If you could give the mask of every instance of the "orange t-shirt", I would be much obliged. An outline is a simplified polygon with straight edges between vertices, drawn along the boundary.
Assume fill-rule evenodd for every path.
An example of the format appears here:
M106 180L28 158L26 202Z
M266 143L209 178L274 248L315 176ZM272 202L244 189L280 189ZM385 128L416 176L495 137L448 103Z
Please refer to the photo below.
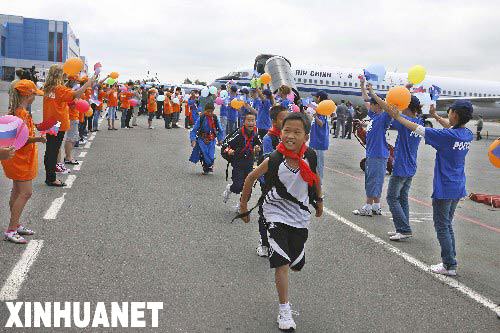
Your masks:
M175 98L176 98L180 101L179 102L178 104L174 103L172 103L172 110L175 114L175 112L180 112L180 107L182 102L181 101L181 97L179 95L175 95L174 99Z
M105 96L106 98L106 94L105 92L101 90L98 94L98 101L101 103L97 106L97 110L98 110L102 111L103 109L103 103Z
M59 131L67 131L70 127L68 103L74 100L74 91L71 89L62 85L59 85L55 87L54 91L50 93L46 93L43 98L43 120L55 119L61 123Z
M188 102L188 100L185 100L185 115L187 116L191 116L191 112Z
M87 88L83 94L82 93L81 99L86 100L87 102L89 101L91 96L92 96L92 90L91 88Z
M150 96L149 94L148 100L147 109L149 113L152 113L157 111L157 105L156 101L155 96L156 95L152 94Z
M132 93L128 92L124 92L120 93L121 108L124 109L129 109L130 107L130 99L133 95Z
M107 105L109 106L107 107L117 107L118 105L118 98L117 91L114 89L110 89L107 95L108 101Z
M1 161L6 177L13 180L23 181L27 181L35 179L38 173L38 150L35 143L29 143L16 151L14 157L8 160L3 160ZM20 108L15 111L15 116L21 118L27 126L29 131L29 137L35 137L35 127L31 116L24 108Z
M69 104L68 102L69 116L70 121L75 120L79 120L79 113L75 106L76 105L72 102L70 102Z
M166 115L168 115L172 113L173 112L172 103L169 97L167 96L165 96L163 112Z

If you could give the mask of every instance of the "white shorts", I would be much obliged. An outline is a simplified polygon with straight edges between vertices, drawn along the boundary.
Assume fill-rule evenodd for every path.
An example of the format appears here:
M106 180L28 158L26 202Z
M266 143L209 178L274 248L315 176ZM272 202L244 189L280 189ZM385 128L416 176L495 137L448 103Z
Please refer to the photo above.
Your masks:
M70 128L66 131L65 135L64 140L70 142L78 142L80 138L79 137L79 120L71 120L70 123Z

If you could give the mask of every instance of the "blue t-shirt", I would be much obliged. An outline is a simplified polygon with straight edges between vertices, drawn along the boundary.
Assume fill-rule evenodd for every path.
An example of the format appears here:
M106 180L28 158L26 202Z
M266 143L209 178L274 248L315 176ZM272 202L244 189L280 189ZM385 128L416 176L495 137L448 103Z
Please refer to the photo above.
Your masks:
M235 98L238 96L230 96L226 99L227 109L226 107L227 116L227 120L229 121L236 122L238 118L238 110L235 109L230 106L231 100Z
M286 98L280 101L280 105L287 109L289 112L290 110L290 105L293 103Z
M263 100L257 99L255 99L253 107L258 111L256 123L258 129L263 129L267 130L270 129L272 124L270 116L271 101L267 99Z
M368 123L366 137L366 158L389 158L389 151L388 146L386 140L386 132L391 122L392 118L385 112L378 114L374 112L369 110L368 115L371 121Z
M394 152L394 158L393 175L401 177L412 177L415 175L417 166L417 155L419 144L421 140L421 136L410 130L397 121L394 121L391 126L399 132L396 140ZM419 125L423 125L424 123L420 117L414 118L403 115L400 115L404 118Z
M319 126L319 125L316 121L316 117L312 121L310 133L310 142L309 144L310 148L318 150L328 150L329 144L329 127L327 117L322 115L318 115L317 117L323 122L323 126Z
M465 165L465 158L469 150L470 143L473 139L473 134L468 128L446 129L441 129L425 128L425 143L430 145L436 149L432 198L437 199L459 199L467 195L466 188Z

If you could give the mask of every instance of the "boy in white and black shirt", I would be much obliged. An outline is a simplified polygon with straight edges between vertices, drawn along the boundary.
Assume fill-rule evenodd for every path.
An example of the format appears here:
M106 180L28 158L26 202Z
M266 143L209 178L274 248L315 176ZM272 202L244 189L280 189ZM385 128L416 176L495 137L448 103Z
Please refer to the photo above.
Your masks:
M289 303L288 290L288 276L289 268L295 271L301 270L305 263L305 255L304 246L308 236L308 228L310 221L309 203L315 207L317 218L322 215L323 207L320 184L316 169L317 160L315 152L305 145L309 138L310 123L307 117L300 113L290 113L283 121L281 135L281 141L276 150L246 178L240 201L240 216L245 222L249 222L249 213L247 205L251 192L253 183L264 174L267 183L259 202L266 220L269 224L268 232L270 248L270 266L275 269L275 279L280 303L279 307L278 324L280 329L285 330L295 329L296 325L293 319Z

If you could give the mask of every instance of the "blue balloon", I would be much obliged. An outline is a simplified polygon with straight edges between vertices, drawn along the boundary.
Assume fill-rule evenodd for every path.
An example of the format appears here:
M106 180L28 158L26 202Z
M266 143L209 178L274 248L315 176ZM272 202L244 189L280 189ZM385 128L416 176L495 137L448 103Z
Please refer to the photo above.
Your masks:
M386 73L384 66L379 64L374 64L376 65L371 65L364 69L364 75L366 79L367 82L374 84L379 84L384 80Z

